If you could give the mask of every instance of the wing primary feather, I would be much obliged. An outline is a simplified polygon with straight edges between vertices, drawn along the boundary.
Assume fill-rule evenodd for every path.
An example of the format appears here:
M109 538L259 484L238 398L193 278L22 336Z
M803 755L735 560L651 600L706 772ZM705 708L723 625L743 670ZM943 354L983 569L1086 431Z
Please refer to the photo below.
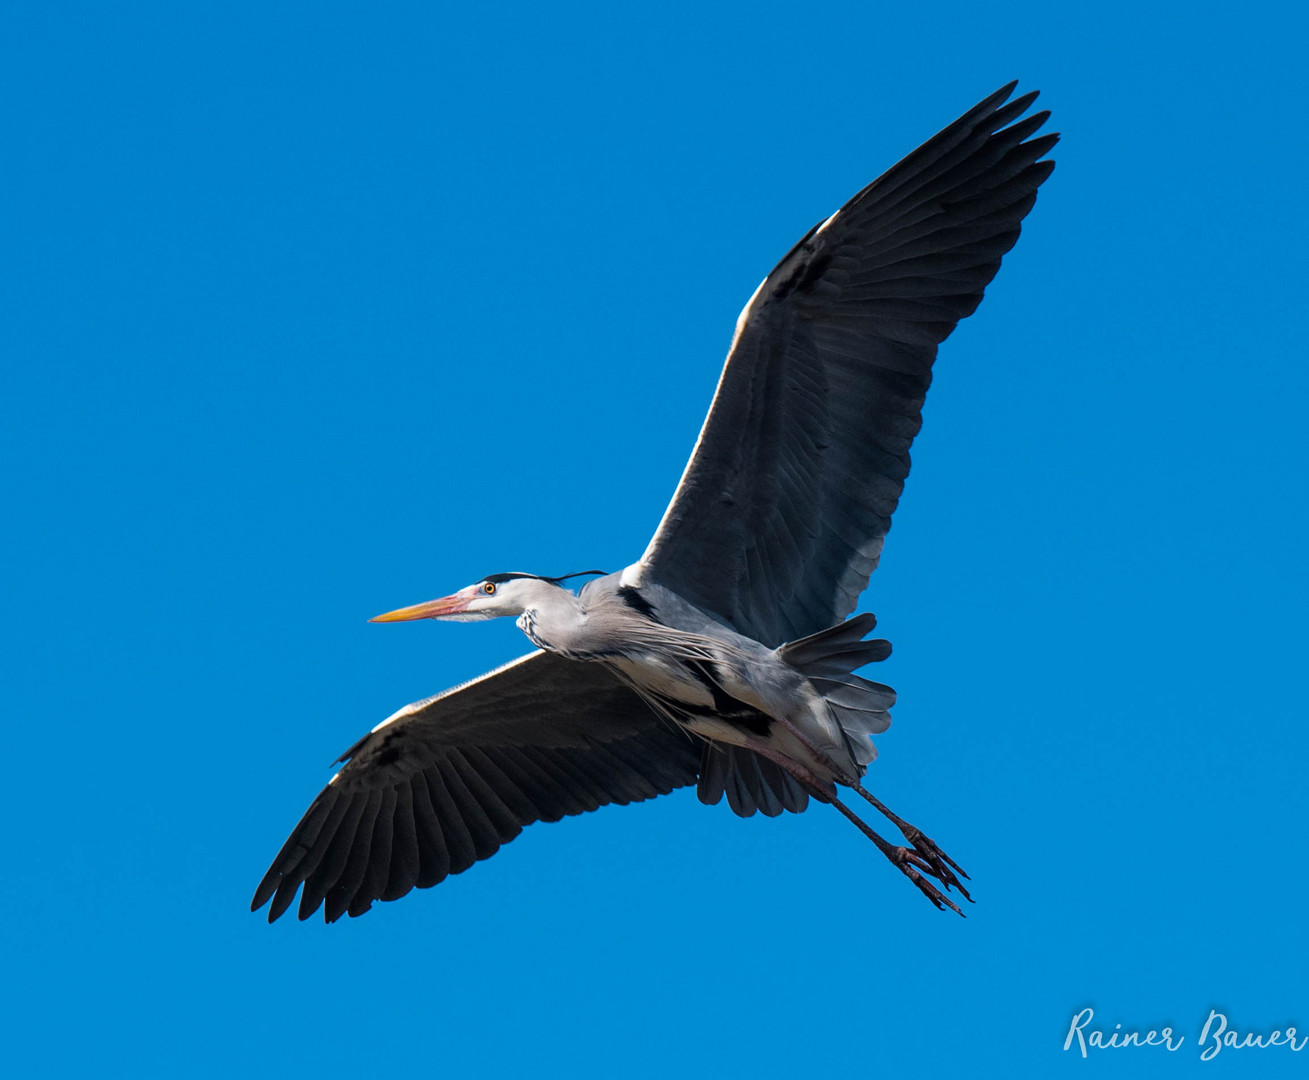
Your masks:
M642 801L654 797L661 792L640 769L634 767L615 752L612 746L596 745L591 748L590 757L594 760L598 774L603 776L606 787L612 793L621 793L633 801Z
M615 743L605 747L606 751L621 762L622 766L646 782L654 795L670 793L676 787L690 782L695 779L694 766L688 777L684 765L681 770L666 756L658 753L642 752L640 746L621 743ZM688 753L694 755L696 750L688 742Z
M301 895L300 912L311 914L317 910L330 888L335 885L347 863L361 817L369 802L365 793L358 793L350 799L348 809L335 835L326 849L316 869L306 877Z
M516 837L523 829L518 817L504 801L499 793L472 765L465 754L454 749L449 756L456 773L471 797L479 804L489 823L497 835L498 843L507 843Z
M269 909L267 919L270 924L276 921L290 906L294 900L301 884L301 878L285 877L280 881L274 894Z
M584 811L591 812L609 801L603 792L596 787L586 772L567 755L551 748L539 751L539 760L549 768L551 775L557 777L562 786Z
M329 814L310 851L298 863L294 871L284 877L284 884L290 884L290 889L285 892L281 886L274 898L274 904L269 914L270 922L275 918L274 909L279 916L294 897L297 886L309 878L318 867L332 842L352 803L351 797L339 793L334 800Z
M479 747L464 747L461 754L468 762L494 789L518 822L524 825L539 819L541 815L541 809L517 781L511 778L502 766Z
M471 793L451 760L441 761L441 774L447 792L455 805L473 843L474 862L490 857L500 848L500 838L485 809Z
M448 791L441 770L433 769L425 773L432 804L439 817L450 858L450 873L455 874L462 873L478 860L475 842L461 813Z
M365 877L376 819L383 800L381 789L373 789L368 793L366 806L358 824L355 837L346 865L337 881L328 892L324 901L324 920L329 923L337 921L346 911Z
M579 814L593 809L584 802L575 789L571 777L559 775L552 758L548 756L549 752L538 748L504 748L501 752L507 761L511 761L526 775L531 777L547 792L559 816Z
M329 788L317 797L279 851L259 885L252 900L251 911L257 911L277 891L285 877L294 870L310 850L330 812L333 801L339 796Z
M484 748L483 753L500 768L538 809L537 819L548 822L557 821L566 815L582 812L582 808L536 765L521 751L514 748Z
M374 821L368 861L363 880L355 894L351 899L347 911L352 918L370 909L372 904L381 897L389 879L396 799L396 792L393 786L383 788L381 803Z
M875 197L879 208L893 209L919 193L922 189L985 145L1000 125L992 122L996 114L994 108L981 109L979 105L925 143L885 173L847 203L847 207ZM1034 94L1029 96L1024 108L1036 99Z
M420 872L416 883L418 888L428 888L445 879L450 871L450 860L439 817L432 803L426 777L420 773L411 778L412 796L420 861Z
M396 785L395 794L394 828L390 863L386 886L380 898L388 902L401 898L413 889L419 875L419 853L414 814L412 787L408 779Z

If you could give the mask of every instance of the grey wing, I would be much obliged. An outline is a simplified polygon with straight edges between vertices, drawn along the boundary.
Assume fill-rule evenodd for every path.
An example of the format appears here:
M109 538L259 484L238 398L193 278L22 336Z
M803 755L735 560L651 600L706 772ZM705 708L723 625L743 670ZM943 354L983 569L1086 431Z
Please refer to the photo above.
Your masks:
M1054 162L1038 160L1057 142L1057 134L1031 138L1050 115L1046 111L1018 120L1037 95L1031 92L1006 105L1015 83L986 99L885 173L802 239L768 276L744 309L709 415L677 491L640 563L640 579L665 586L749 636L772 646L822 630L850 614L876 565L910 466L909 448L921 425L921 412L939 343L977 307Z
M270 866L253 897L252 911L271 900L270 923L290 907L302 885L298 916L305 920L325 902L325 921L363 914L375 900L395 900L416 887L427 888L491 855L531 823L651 798L696 781L701 747L661 719L601 665L575 662L537 651L474 681L401 710L349 749L341 760L348 762L315 799Z

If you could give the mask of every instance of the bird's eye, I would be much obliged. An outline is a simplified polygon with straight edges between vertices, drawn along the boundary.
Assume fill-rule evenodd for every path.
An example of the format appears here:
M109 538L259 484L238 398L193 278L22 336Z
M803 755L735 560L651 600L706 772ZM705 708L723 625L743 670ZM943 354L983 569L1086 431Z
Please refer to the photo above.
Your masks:
M487 595L493 595L496 591L496 585L491 582L485 582L482 587L482 591Z

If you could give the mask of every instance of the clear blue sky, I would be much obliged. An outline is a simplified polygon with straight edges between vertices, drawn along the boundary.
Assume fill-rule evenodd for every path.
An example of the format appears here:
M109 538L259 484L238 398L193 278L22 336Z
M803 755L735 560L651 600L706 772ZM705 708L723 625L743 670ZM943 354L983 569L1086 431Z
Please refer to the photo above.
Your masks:
M638 6L464 5L9 4L0 36L0 258L4 783L0 1052L14 1075L800 1076L1015 1075L1303 1075L1309 1052L1247 1051L1201 1066L1193 1044L1211 1007L1245 1030L1308 1024L1305 841L1306 252L1303 6L971 4ZM633 561L653 531L700 426L738 310L776 259L815 221L976 100L1013 77L1041 91L1063 137L1056 170L982 307L943 347L907 492L865 603L897 648L883 674L901 697L869 785L970 869L978 902L966 921L936 912L835 812L743 821L689 793L531 829L487 864L353 921L267 924L246 910L255 882L342 749L392 710L527 650L513 624L369 626L366 617L509 568L555 573ZM1088 1004L1107 1028L1174 1025L1188 1045L1079 1059L1060 1050L1071 1015Z

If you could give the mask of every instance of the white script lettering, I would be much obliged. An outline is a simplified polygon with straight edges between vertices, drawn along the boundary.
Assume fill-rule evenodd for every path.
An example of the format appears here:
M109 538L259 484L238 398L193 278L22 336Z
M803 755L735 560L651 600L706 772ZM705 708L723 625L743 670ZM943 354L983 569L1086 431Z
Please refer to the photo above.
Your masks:
M1297 1041L1296 1027L1290 1026L1284 1031L1274 1030L1266 1036L1248 1032L1243 1036L1234 1028L1229 1030L1227 1016L1212 1009L1202 1029L1197 1046L1201 1048L1200 1059L1204 1061L1212 1060L1225 1048L1235 1049L1289 1046L1294 1053L1302 1050L1309 1041L1309 1035ZM1213 1041L1211 1046L1204 1045L1211 1037Z
M1115 1031L1108 1033L1093 1029L1084 1034L1084 1030L1094 1017L1094 1011L1088 1006L1072 1017L1063 1049L1068 1051L1076 1039L1081 1056L1086 1059L1088 1046L1095 1049L1122 1048L1136 1046L1165 1046L1169 1052L1176 1051L1184 1041L1184 1037L1178 1036L1174 1041L1172 1027L1165 1027L1158 1031L1152 1029L1144 1034L1138 1031L1123 1032L1121 1023L1115 1025Z

